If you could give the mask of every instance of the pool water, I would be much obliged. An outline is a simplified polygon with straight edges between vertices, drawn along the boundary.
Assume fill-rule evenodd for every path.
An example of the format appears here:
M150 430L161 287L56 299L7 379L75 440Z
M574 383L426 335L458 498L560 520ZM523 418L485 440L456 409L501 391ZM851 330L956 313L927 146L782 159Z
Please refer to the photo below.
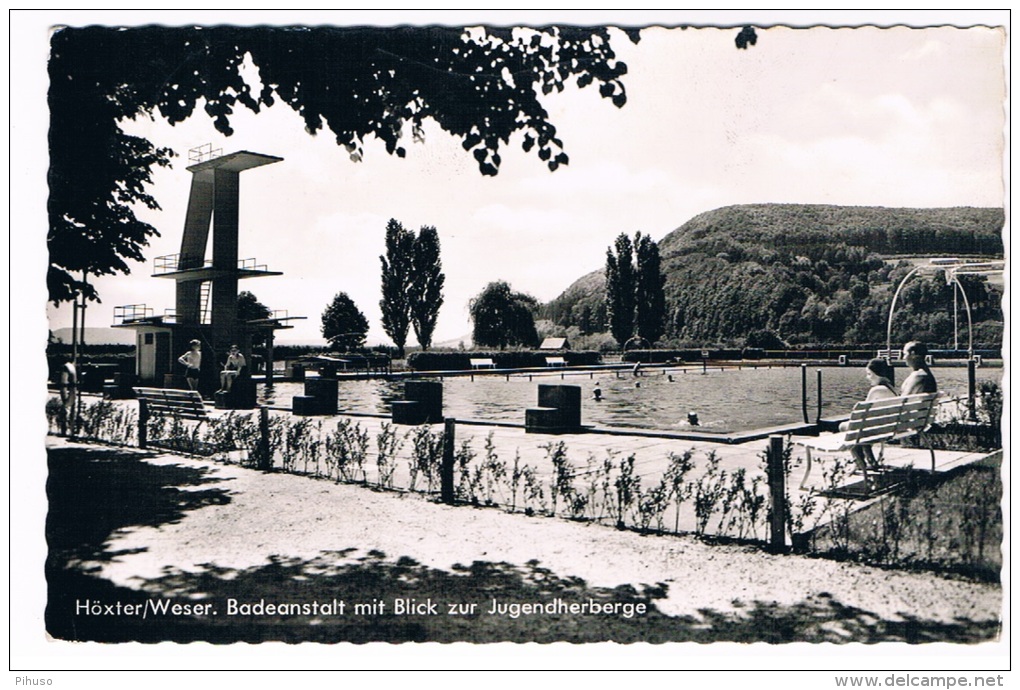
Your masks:
M726 433L803 422L800 367L779 368L692 370L687 371L650 369L637 378L629 372L598 372L537 374L529 381L528 375L477 375L473 377L450 377L443 379L444 416L463 419L523 423L525 408L537 406L537 385L542 383L579 385L582 389L582 422L587 425L664 430L692 430L687 417L691 411L698 416L700 431ZM835 416L846 412L867 394L868 386L861 367L822 367L822 417ZM339 382L339 411L389 414L391 400L403 398L403 381L367 380ZM967 395L967 369L963 367L934 367L933 371L944 395ZM259 403L290 407L293 395L303 395L303 383L277 383L268 394L263 384L259 386ZM808 418L813 421L817 415L817 368L808 368ZM979 369L977 379L1000 381L1002 369ZM602 401L592 399L596 384L602 391ZM906 377L906 369L897 367L897 383Z

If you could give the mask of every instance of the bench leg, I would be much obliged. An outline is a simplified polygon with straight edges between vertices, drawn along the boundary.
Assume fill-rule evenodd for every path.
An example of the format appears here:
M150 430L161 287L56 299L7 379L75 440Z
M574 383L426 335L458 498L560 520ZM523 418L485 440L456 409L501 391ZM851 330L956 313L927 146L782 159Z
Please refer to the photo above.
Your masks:
M812 456L810 447L805 447L806 457L806 469L799 487L800 491L806 491L805 487L807 480L812 468Z
M920 432L920 439L929 451L931 458L931 473L934 475L936 471L936 461L935 452L931 442L927 434Z

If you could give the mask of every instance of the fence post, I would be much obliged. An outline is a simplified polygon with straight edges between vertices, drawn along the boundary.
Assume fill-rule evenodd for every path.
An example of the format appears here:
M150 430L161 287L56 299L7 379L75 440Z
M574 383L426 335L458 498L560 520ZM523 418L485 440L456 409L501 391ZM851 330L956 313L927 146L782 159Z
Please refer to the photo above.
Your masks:
M773 553L780 553L786 550L786 517L785 472L783 460L783 452L784 440L782 436L772 434L769 438L768 457L768 481L770 490L771 516L769 550Z
M976 410L976 361L972 354L967 362L968 374L968 419L973 422L977 421Z
M259 428L260 432L259 445L259 470L267 471L272 468L272 458L270 455L269 430L269 408L263 405L259 409Z
M147 449L147 426L149 418L148 402L144 399L139 399L138 435L138 447L141 449Z
M454 486L455 433L455 418L446 418L444 427L442 463L440 470L441 492L441 502L452 505L455 501Z
M817 371L817 412L816 423L820 422L822 415L822 408L823 404L822 397L822 369L818 368Z
M807 364L801 364L802 382L802 408L803 420L806 425L808 422L807 397Z

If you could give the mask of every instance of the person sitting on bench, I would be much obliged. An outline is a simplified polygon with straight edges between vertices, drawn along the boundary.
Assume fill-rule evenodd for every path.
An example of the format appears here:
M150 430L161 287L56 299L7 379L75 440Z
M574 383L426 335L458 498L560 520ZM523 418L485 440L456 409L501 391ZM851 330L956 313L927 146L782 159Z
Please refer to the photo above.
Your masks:
M869 361L865 368L865 375L870 385L868 393L865 399L866 402L897 397L897 393L892 383L892 367L885 359L877 358ZM879 464L875 457L870 444L857 444L851 449L851 453L859 469L864 472L867 468L876 469ZM848 422L843 422L840 426L841 431L847 430Z
M938 384L927 363L928 350L925 344L917 341L912 341L903 346L902 356L912 371L903 382L901 388L901 395L912 395L938 392Z
M220 393L226 393L230 391L234 381L246 365L246 361L242 353L241 354L237 345L231 345L224 369L221 373L220 378L221 386Z

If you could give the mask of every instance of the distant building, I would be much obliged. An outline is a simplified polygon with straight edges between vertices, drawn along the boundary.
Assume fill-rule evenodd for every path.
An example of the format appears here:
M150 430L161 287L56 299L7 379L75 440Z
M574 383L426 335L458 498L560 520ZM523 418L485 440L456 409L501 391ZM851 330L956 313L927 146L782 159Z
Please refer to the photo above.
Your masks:
M570 345L568 339L564 337L553 337L549 338L545 338L538 349L542 350L570 350Z

